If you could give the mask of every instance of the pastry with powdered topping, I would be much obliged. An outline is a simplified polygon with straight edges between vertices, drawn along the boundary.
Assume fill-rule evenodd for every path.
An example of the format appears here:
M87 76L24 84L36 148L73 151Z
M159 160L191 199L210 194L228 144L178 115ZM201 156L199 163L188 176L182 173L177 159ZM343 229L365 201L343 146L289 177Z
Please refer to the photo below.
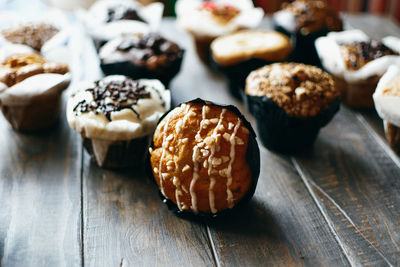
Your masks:
M162 197L174 211L180 213L184 212L212 216L223 213L249 200L254 193L259 175L260 167L259 150L252 127L235 107L219 105L210 102L197 99L180 105L168 113L160 120L153 137L153 143L149 151L151 172L160 190Z
M331 76L320 69L316 67L297 63L275 63L252 72L248 77L246 81L246 103L250 112L254 115L257 121L258 129L261 140L266 147L273 150L285 152L290 152L304 149L312 145L318 134L320 129L328 123L339 109L339 93Z
M149 137L153 132L159 119L170 107L170 94L159 80L134 80L122 75L112 75L95 82L81 85L81 88L72 94L68 101L67 108L67 118L70 126L81 135L84 146L99 166L107 168L115 168L130 167L142 163L143 157L148 146Z

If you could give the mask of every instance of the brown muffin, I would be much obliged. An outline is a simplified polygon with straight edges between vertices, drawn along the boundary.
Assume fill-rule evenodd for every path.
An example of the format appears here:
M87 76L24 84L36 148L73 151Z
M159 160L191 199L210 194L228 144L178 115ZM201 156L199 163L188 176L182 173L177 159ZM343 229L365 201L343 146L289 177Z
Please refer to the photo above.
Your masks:
M221 106L208 102L201 102L197 101L184 104L174 109L164 117L157 127L153 138L154 144L150 152L150 159L153 175L163 195L177 205L179 211L190 211L196 213L216 214L218 212L232 208L247 195L252 196L255 188L254 177L258 177L257 167L251 169L246 159L249 143L254 137L248 123L229 108ZM257 163L257 156L253 160Z

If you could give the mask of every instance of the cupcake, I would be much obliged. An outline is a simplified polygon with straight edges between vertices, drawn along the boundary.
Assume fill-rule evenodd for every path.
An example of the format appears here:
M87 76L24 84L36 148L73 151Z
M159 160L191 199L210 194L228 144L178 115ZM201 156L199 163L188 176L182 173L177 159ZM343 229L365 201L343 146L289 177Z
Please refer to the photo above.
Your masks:
M100 49L99 55L103 72L107 75L118 74L129 76L135 79L146 78L158 79L167 86L171 80L180 70L184 52L177 44L164 38L157 34L152 33L144 35L137 34L119 37L108 42Z
M384 128L387 139L390 145L396 153L400 154L400 85L400 69L399 65L392 65L380 80L378 84L375 92L373 96L375 107L379 115L383 120Z
M193 37L195 44L196 51L199 57L203 62L208 64L210 60L210 44L215 38L241 29L251 28L256 27L261 21L264 14L261 8L255 8L251 0L238 0L234 1L224 0L205 1L199 0L177 0L176 7L177 21L179 25L189 32Z
M180 105L167 114L160 120L153 137L153 143L150 149L149 158L151 173L160 190L162 198L175 212L180 213L214 216L228 211L249 200L255 191L260 169L260 159L258 147L252 127L235 107L218 105L207 101L197 99Z
M355 108L372 108L374 103L372 97L379 80L387 69L392 64L400 64L400 59L399 55L400 49L400 39L395 37L386 37L379 41L371 40L364 32L357 30L350 30L341 32L328 34L328 36L319 38L316 42L316 46L318 54L325 69L333 75L336 85L341 90L341 97L343 102L348 105Z
M324 36L331 31L342 31L342 22L338 14L323 0L297 0L290 3L282 3L282 9L274 14L273 19L275 30L279 31L290 37L293 43L294 48L292 61L308 64L320 66L320 62L314 46L315 40L319 37Z
M297 63L275 63L252 72L248 77L246 81L246 104L249 110L256 119L260 138L265 147L269 149L281 152L292 152L305 149L313 144L319 132L320 128L326 125L333 117L339 109L340 104L338 99L339 93L331 76L316 67Z
M0 107L4 116L9 122L14 129L24 131L34 131L43 129L49 127L58 119L61 105L61 97L63 90L67 88L70 82L70 77L67 65L49 62L37 54L22 54L12 56L0 64Z
M89 84L83 84L81 88L72 94L68 101L67 108L67 117L70 127L81 134L84 146L93 159L100 167L111 168L119 168L132 166L141 161L148 146L149 137L153 132L159 119L170 107L170 92L157 80L136 80L120 75L113 75Z
M280 33L272 31L250 30L242 30L237 32L216 38L211 45L213 64L227 76L229 84L229 90L233 96L240 98L244 95L245 79L251 71L273 62L282 61L286 60L292 49L290 41L286 36Z

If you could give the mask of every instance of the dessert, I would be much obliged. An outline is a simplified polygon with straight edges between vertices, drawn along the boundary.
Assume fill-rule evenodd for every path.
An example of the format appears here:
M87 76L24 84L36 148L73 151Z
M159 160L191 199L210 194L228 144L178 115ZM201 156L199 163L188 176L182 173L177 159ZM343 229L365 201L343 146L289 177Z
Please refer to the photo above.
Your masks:
M180 105L167 114L160 120L153 137L153 143L149 151L151 172L161 192L161 196L174 211L180 213L182 212L214 216L225 212L249 200L254 193L259 175L260 167L259 149L251 126L234 106L223 106L197 99Z
M179 0L176 5L177 23L190 33L193 37L195 44L196 51L199 57L203 62L208 64L210 60L210 44L216 37L231 33L240 29L254 28L261 22L264 13L261 8L255 8L251 0L238 0L234 1L224 0L205 1L199 0Z
M297 63L275 63L252 72L248 77L246 81L246 103L249 110L256 118L260 137L264 145L269 149L284 152L291 152L304 149L312 145L316 138L320 129L328 123L339 109L340 104L338 99L339 93L331 76L316 67Z
M83 145L98 165L107 168L120 168L133 166L142 160L145 152L148 147L148 138L153 132L159 119L170 107L170 92L157 80L149 80L145 79L135 80L122 75L111 75L93 83L84 84L69 98L67 106L67 119L72 129L81 134Z
M246 78L251 71L271 63L279 61L283 61L287 59L292 49L290 41L286 36L280 33L272 31L250 30L244 30L219 37L214 40L211 45L213 64L227 76L229 83L230 92L236 97L241 98L244 93L245 82Z
M373 96L375 107L379 115L383 120L384 128L386 137L390 145L396 153L400 154L400 84L400 67L397 65L392 65L380 80L378 84L375 92Z
M59 116L61 104L61 97L63 90L67 88L70 82L70 77L67 65L49 62L37 54L23 54L12 56L0 64L0 107L4 116L9 122L14 129L25 131L33 131L46 128L53 124Z
M108 42L100 49L99 54L102 70L106 75L115 74L120 74L129 76L135 79L142 78L153 78L158 79L167 86L171 80L180 70L184 52L177 44L164 38L157 34L152 33L144 35L137 34L119 37Z
M342 22L339 16L328 4L325 0L297 0L290 3L282 3L282 9L274 14L273 19L275 30L282 32L291 38L294 46L293 61L308 64L320 66L320 62L314 46L315 40L319 37L324 36L331 31L342 31Z
M333 75L336 85L341 92L341 98L344 103L355 108L372 108L374 104L372 96L379 80L390 65L400 63L400 39L395 37L386 37L379 41L371 40L364 32L357 30L350 30L341 32L328 34L328 36L317 39L316 44L317 51L323 65L326 70Z

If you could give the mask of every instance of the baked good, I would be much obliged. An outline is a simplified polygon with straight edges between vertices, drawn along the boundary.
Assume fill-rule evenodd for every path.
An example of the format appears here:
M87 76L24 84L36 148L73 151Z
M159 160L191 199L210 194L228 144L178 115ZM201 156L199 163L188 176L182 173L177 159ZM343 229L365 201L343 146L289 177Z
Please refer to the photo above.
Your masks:
M320 129L328 123L339 109L339 92L336 88L332 77L318 68L313 66L296 63L276 63L264 67L252 72L248 77L246 81L246 104L249 110L257 120L259 135L264 145L269 149L284 152L291 152L304 149L312 145L316 138Z
M390 145L396 153L400 154L400 84L400 69L399 65L392 65L380 80L378 84L375 92L373 96L375 107L379 115L383 120L384 128L386 137Z
M152 34L141 35L141 34L122 36L108 42L100 49L99 54L102 70L106 75L117 74L127 75L135 79L146 78L159 79L166 87L174 76L179 72L182 62L184 51L175 43L164 38L157 34L151 33Z
M251 30L243 30L237 32L219 37L214 40L211 45L213 64L226 75L229 83L229 89L233 96L240 98L244 95L245 80L250 72L267 64L280 61L285 61L288 57L292 50L290 40L284 35L278 32L273 31Z
M196 51L200 59L207 64L210 62L210 44L216 37L231 33L240 29L255 28L261 21L264 14L261 8L255 8L251 0L234 0L236 1L222 0L207 1L197 0L178 0L176 4L177 23L191 34L194 40Z
M122 75L111 75L93 83L82 84L79 89L70 96L67 106L67 118L70 126L81 135L85 148L99 166L107 168L119 168L132 166L141 161L148 146L148 136L152 134L159 119L170 107L170 92L157 80L149 80L145 79L135 80Z
M167 114L160 120L153 137L153 143L150 149L150 159L151 173L159 187L162 197L176 213L182 212L214 216L227 211L249 200L254 193L259 175L260 167L259 150L252 127L235 107L218 105L211 102L196 99L180 105Z
M61 97L63 90L67 88L70 82L69 68L66 65L49 62L37 54L23 54L12 56L0 64L0 107L5 117L14 129L25 131L33 131L46 128L53 124L59 116L61 104Z
M293 57L293 61L308 64L320 66L320 62L314 46L315 40L319 37L324 36L331 31L341 31L343 27L342 22L337 12L333 10L325 0L297 0L290 3L283 3L280 11L274 13L273 20L275 30L279 31L290 37L294 46Z
M371 40L366 34L359 30L351 30L335 33L330 33L325 37L318 38L316 42L316 46L318 54L325 69L333 75L336 85L341 90L341 98L344 103L355 108L372 108L374 104L372 97L379 80L387 69L392 64L400 64L400 39L395 37L386 37L379 41Z

